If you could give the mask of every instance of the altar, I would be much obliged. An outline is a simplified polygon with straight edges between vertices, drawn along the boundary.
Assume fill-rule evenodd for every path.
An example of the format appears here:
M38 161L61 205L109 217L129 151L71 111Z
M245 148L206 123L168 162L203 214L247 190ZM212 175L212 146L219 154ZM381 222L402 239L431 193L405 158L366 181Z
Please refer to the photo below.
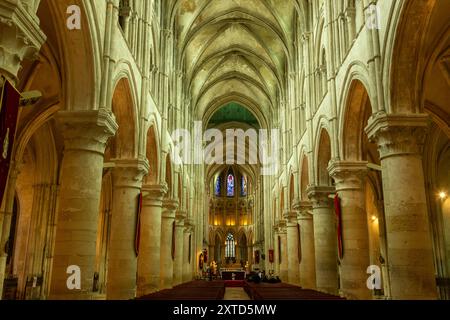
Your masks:
M246 274L246 273L244 270L240 269L221 269L220 271L222 280L245 280Z

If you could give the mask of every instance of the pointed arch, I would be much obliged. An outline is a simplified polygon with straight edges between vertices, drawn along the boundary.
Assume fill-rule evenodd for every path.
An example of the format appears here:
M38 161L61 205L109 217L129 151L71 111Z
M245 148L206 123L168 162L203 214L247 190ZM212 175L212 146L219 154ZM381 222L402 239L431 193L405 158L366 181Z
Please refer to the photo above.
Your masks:
M364 160L366 154L365 149L369 143L365 130L372 112L372 108L368 93L363 83L358 80L353 80L350 86L349 92L345 106L343 109L342 120L340 127L341 131L341 147L342 159L347 160Z
M159 154L160 150L158 141L156 128L153 124L148 130L147 134L146 151L146 156L149 163L149 172L145 179L145 184L152 185L156 184L159 180Z
M300 190L301 200L303 201L307 201L309 200L307 192L307 189L310 183L309 176L309 170L308 157L304 154L301 161L301 171L300 186Z
M137 137L138 131L136 125L136 110L134 101L129 82L127 78L121 78L117 83L114 90L112 101L112 110L115 116L118 127L115 137L112 138L113 142L111 145L111 155L113 158L132 159L136 157L137 141Z
M330 163L332 153L331 148L331 141L330 136L328 132L325 128L321 128L320 134L317 146L316 159L316 172L318 185L323 186L327 186L331 185L331 179L329 175L328 169L329 161Z

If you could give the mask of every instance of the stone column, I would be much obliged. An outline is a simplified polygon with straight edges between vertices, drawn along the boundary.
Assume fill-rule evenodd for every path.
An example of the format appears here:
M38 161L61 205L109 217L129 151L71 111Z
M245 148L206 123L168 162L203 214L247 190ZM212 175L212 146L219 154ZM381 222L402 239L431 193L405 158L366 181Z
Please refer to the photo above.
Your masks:
M186 217L186 213L183 211L177 211L176 215L175 226L175 256L173 268L173 286L180 285L183 281L183 265L184 243L184 221Z
M371 140L377 143L381 158L387 242L387 259L389 266L389 276L392 299L436 299L437 295L433 258L433 252L428 217L427 204L422 159L422 149L429 123L428 116L419 114L409 115L388 115L380 113L370 119L366 132Z
M98 219L103 168L103 159L107 140L116 132L117 127L112 114L106 111L59 112L58 116L64 135L64 154L61 166L61 182L58 214L50 292L50 299L92 299L93 282L95 268ZM68 275L67 271L69 266L76 266L81 272L81 289L70 290L67 285Z
M295 285L299 285L300 281L299 268L299 247L298 245L299 241L297 215L296 211L289 210L284 213L284 217L286 220L286 231L287 245L286 247L288 271L288 283Z
M345 162L333 161L328 168L330 176L334 178L335 182L336 191L340 199L343 249L343 257L340 262L341 267L340 280L341 285L340 287L342 295L349 299L362 299L366 300L371 299L372 293L368 288L366 283L368 276L367 269L370 265L369 240L367 216L365 205L365 184L367 173L367 162Z
M166 185L143 186L143 206L140 219L140 242L138 260L138 268L137 297L153 293L159 290L160 284L160 267L161 233L162 201L164 196L167 192Z
M313 206L314 238L315 253L316 273L316 286L318 290L334 294L337 294L338 283L337 252L337 242L336 221L331 202L328 196L335 191L333 187L312 187L307 188L308 195L312 202Z
M312 210L312 205L308 202L298 202L294 205L294 209L298 210L298 222L300 226L300 245L301 249L300 266L300 284L303 288L316 289L315 257L314 236L313 216L311 215Z
M274 271L279 277L280 275L280 263L279 259L280 255L280 249L281 245L279 245L279 239L278 224L276 223L273 228L274 232L274 264L273 262L274 267Z
M160 268L160 290L172 288L173 286L173 262L174 258L172 255L172 248L174 239L173 237L175 217L176 210L178 206L178 201L170 199L165 199L163 202L163 210L161 228L161 241Z
M137 159L139 160L116 160L113 172L113 200L108 251L108 266L106 292L107 300L121 300L132 299L136 297L137 259L135 249L136 230L138 205L138 198L142 184L143 177L148 173L149 167L147 160Z
M279 224L278 225L278 233L280 237L281 241L281 262L279 268L280 268L279 275L280 273L280 277L285 283L288 279L288 262L287 241L287 235L286 224L284 220L280 220Z

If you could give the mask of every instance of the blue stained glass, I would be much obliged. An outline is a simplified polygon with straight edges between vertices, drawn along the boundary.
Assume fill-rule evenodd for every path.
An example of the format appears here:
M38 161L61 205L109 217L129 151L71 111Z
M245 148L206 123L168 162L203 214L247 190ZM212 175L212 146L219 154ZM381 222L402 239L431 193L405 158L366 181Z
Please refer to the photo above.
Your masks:
M221 184L220 177L218 177L216 181L215 190L215 194L216 196L220 196L221 194Z
M231 197L234 196L235 192L235 179L233 175L231 174L230 173L227 177L227 196Z

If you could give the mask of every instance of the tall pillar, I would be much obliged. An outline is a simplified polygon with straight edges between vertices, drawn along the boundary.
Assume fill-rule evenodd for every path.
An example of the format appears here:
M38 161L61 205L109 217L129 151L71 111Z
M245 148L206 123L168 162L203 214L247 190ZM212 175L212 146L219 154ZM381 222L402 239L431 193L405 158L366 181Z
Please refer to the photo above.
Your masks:
M313 204L314 241L315 251L316 275L316 286L318 290L333 294L337 294L338 282L337 253L337 234L335 214L333 213L331 202L328 196L334 192L334 188L328 187L316 187L312 186L307 189L308 195Z
M160 268L160 290L173 288L173 262L174 258L173 254L174 238L174 226L176 209L178 208L178 201L170 199L165 199L163 202L163 210L161 228L161 241Z
M299 285L300 281L299 268L299 238L298 231L297 212L289 210L284 213L284 217L286 220L286 234L287 242L286 247L288 271L288 276L287 278L289 283L295 285Z
M61 166L61 180L59 204L50 293L50 299L91 299L92 295L96 256L96 247L99 209L102 179L104 154L107 141L117 130L117 126L112 115L106 111L59 112L58 116L64 133L64 154ZM74 289L70 290L67 285L68 276L67 271L69 266L75 266L79 268L81 275L81 290Z
M159 290L160 284L160 267L161 233L162 201L164 196L167 192L167 187L164 185L143 186L143 202L140 220L140 242L138 260L138 268L137 297L153 293Z
M113 200L109 242L108 247L108 266L106 292L107 300L123 300L135 298L136 294L137 260L135 249L136 230L138 205L138 198L142 184L142 179L148 172L149 166L146 160L139 159L137 160L116 160L113 172Z
M413 114L409 115L389 115L381 113L371 118L366 131L370 139L377 143L381 160L387 242L387 259L389 266L389 276L392 299L437 299L437 294L433 258L433 251L428 218L426 195L422 159L423 146L429 123L428 115Z
M279 277L280 275L280 251L281 244L279 244L279 239L281 239L279 236L277 223L273 228L274 232L274 264L273 262L274 267L274 271Z
M367 215L365 207L365 184L367 173L367 162L345 162L333 161L328 168L330 176L334 178L335 182L336 191L340 199L343 249L343 257L340 262L340 287L342 295L350 299L362 299L367 300L373 296L366 283L368 276L367 269L370 265L370 254Z
M175 257L173 267L173 286L180 285L183 281L183 267L184 245L184 225L186 214L184 211L177 211L176 215L175 226Z
M300 245L301 249L300 270L300 285L304 288L315 289L316 287L315 255L314 238L314 231L312 211L312 205L308 202L298 202L293 208L299 211L298 218L298 222L300 226Z
M280 247L281 251L280 258L281 256L281 262L279 267L280 269L279 273L282 280L286 282L288 279L288 262L287 241L287 235L286 224L284 220L280 220L278 226L278 233L280 237L281 243Z

